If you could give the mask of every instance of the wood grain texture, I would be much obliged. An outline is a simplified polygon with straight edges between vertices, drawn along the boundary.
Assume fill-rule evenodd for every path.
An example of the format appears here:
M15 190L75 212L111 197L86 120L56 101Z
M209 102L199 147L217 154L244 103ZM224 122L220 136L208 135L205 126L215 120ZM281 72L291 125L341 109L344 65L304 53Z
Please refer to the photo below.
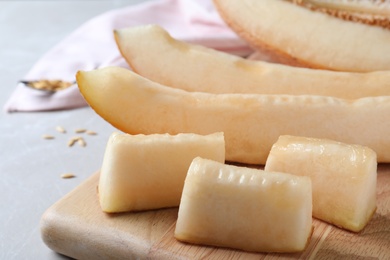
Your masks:
M377 210L372 219L362 232L358 233L349 232L315 219L313 222L315 229L307 249L303 253L287 254L267 254L249 253L230 249L192 245L176 241L173 236L178 211L176 208L135 213L105 214L101 211L97 195L98 173L94 174L86 181L47 210L42 217L41 222L42 239L53 251L78 259L176 259L355 259L390 259L390 164L378 166Z

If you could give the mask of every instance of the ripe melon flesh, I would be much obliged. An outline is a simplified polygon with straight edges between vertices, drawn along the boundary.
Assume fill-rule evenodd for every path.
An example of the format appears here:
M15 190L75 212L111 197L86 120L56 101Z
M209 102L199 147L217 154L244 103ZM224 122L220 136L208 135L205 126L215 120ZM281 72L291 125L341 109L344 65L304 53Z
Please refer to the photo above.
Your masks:
M200 156L221 162L225 162L225 146L223 133L216 133L208 135L185 134L171 135L167 134L135 135L113 133L109 139L105 153L100 174L99 187L99 197L102 210L106 212L119 212L144 210L178 206L180 201L185 178L190 164L195 157Z
M281 136L273 146L270 153L265 166L265 170L270 171L276 171L290 173L295 175L311 177L313 189L313 216L317 218L349 230L357 232L363 229L376 210L376 193L377 167L376 154L370 148L358 145L353 145L322 139L293 136Z
M383 28L341 19L319 12L315 12L283 0L214 0L217 9L224 20L234 31L255 48L275 53L283 62L317 68L344 71L354 71L359 72L385 70L390 70L390 61L389 57L390 49L390 30Z
M286 95L224 94L215 94L195 92L189 92L164 86L144 78L127 69L116 67L108 67L102 69L78 72L77 81L80 91L90 106L103 118L121 131L132 134L171 133L169 134L186 133L208 134L218 132L224 132L226 147L226 160L252 164L265 164L267 157L272 146L280 135L284 134L306 136L336 140L348 143L355 143L371 147L378 155L378 162L390 162L390 136L387 131L390 127L390 96L370 97L353 100L348 100L319 96L304 95L300 96Z
M134 71L148 79L168 86L194 92L223 93L283 94L300 95L304 94L330 96L348 99L352 99L369 96L385 96L390 94L390 71L379 71L366 73L339 72L324 70L318 70L294 67L258 61L249 60L201 46L187 43L174 39L162 28L156 25L141 26L125 28L115 31L115 38L122 55Z
M227 247L249 251L264 252L295 252L304 250L310 238L312 230L312 197L311 182L309 178L280 173L271 173L260 170L228 165L197 157L192 163L187 174L179 209L178 218L174 235L177 240L191 243Z

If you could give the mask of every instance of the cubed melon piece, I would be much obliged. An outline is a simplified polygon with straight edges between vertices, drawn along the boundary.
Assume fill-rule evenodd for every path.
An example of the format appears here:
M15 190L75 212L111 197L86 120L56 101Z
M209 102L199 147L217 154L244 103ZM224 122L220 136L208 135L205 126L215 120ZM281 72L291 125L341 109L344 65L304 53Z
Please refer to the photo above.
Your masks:
M346 229L357 232L362 230L376 210L376 192L377 168L376 153L368 147L357 145L341 143L331 140L285 135L287 136L280 136L277 142L273 145L265 166L265 170L284 172L302 176L307 176L311 178L313 187L313 215L314 217Z
M186 134L171 135L167 134L135 135L113 133L109 138L102 165L98 189L101 208L106 212L115 212L136 211L178 206L179 204L186 174L193 159L198 156L221 162L225 162L225 146L223 133L216 133L208 135Z
M263 252L295 252L304 250L310 238L312 231L312 194L310 178L281 173L270 173L261 170L229 165L202 158L196 158L192 163L187 174L181 200L174 236L180 241L199 244L226 247L248 251Z

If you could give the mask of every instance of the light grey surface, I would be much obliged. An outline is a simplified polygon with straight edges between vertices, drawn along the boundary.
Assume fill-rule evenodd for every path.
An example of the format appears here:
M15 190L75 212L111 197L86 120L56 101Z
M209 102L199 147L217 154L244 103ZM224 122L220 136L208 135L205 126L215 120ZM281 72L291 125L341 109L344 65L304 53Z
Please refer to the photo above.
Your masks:
M115 129L94 113L89 107L79 109L64 111L33 113L18 113L8 114L2 111L0 115L0 188L0 259L63 259L64 257L51 251L41 240L39 222L44 211L71 190L77 186L100 168L107 138ZM143 0L112 1L106 0L92 0L78 1L74 0L18 1L6 1L2 0L0 4L0 102L1 108L13 91L17 81L21 80L36 60L54 45L87 20L110 9L137 3ZM97 136L85 136L87 143L85 148L77 146L68 149L66 144L76 128L86 128L98 132ZM54 130L58 124L69 130L67 134L60 134ZM69 171L78 177L71 179L62 179L60 175ZM44 134L51 134L55 136L55 140L44 140L40 137Z

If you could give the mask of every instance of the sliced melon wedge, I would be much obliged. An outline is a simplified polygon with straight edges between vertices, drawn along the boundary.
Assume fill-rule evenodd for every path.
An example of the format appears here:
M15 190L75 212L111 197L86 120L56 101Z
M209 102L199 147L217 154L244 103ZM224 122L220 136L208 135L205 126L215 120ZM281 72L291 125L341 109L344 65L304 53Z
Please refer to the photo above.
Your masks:
M346 144L329 140L292 136L281 136L273 146L265 166L265 170L270 171L276 171L289 173L301 176L307 176L311 178L313 187L313 216L317 218L328 222L340 227L357 232L363 229L376 210L376 196L377 164L375 152L368 148L363 146Z
M276 54L287 63L296 64L310 67L344 71L367 71L390 70L390 61L389 57L390 49L390 31L379 27L344 20L322 13L313 11L284 0L213 0L221 16L232 29L255 48L264 49Z
M259 61L252 61L204 47L183 42L174 39L163 29L155 24L137 27L131 27L115 31L115 38L122 55L134 71L145 77L161 84L194 92L225 93L287 94L298 95L306 94L330 96L348 99L353 99L368 96L380 96L390 95L390 71L385 71L366 73L358 73L338 72L323 70L317 70L293 67Z
M102 210L106 212L115 212L136 211L178 206L180 200L185 178L190 164L195 157L200 156L223 163L225 159L225 149L223 132L203 136L194 134L179 134L174 136L167 134L143 135L133 135L113 133L109 139L105 153L99 179L99 197Z
M264 252L295 252L304 250L310 238L312 231L312 194L310 178L280 173L271 173L260 170L228 165L197 157L192 163L187 174L179 209L178 218L174 235L177 240L198 244L218 246L233 248L249 251Z
M281 134L285 134L324 138L369 146L377 152L379 162L390 162L390 136L387 131L390 127L390 96L384 97L363 98L352 101L327 97L315 96L220 94L199 93L189 92L164 86L146 79L126 69L114 67L111 67L87 72L81 71L77 73L77 83L82 94L91 107L103 118L121 131L132 134L171 133L169 134L186 133L208 134L218 132L224 132L226 147L226 160L231 161L254 164L264 164L271 148Z

